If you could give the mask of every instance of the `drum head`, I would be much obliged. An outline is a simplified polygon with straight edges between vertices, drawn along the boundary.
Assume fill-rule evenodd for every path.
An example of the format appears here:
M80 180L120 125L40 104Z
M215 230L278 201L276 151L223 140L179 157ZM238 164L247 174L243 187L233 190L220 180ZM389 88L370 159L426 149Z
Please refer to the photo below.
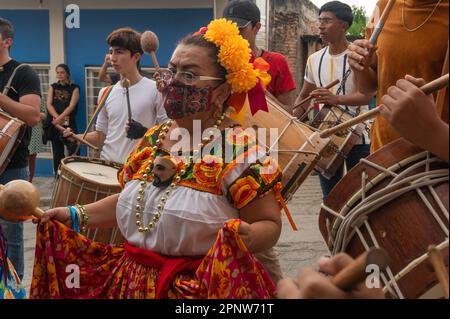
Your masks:
M78 176L82 179L90 182L94 184L100 184L106 186L118 186L119 184L117 176L120 168L115 165L108 164L108 162L95 159L88 160L74 157L70 158L67 158L62 161L62 166L69 170L74 174Z

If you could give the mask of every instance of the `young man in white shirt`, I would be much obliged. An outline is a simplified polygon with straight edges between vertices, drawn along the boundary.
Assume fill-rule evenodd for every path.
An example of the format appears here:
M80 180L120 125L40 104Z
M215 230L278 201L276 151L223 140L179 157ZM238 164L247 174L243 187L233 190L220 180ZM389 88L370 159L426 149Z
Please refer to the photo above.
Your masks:
M310 95L314 96L316 104L338 105L354 113L358 112L363 113L368 111L368 104L372 97L364 95L358 92L351 76L348 61L347 48L350 43L346 40L346 34L353 21L352 11L349 5L336 1L332 1L323 5L319 11L319 27L321 40L329 45L308 57L303 86L295 104ZM348 170L358 163L360 159L369 156L370 142L368 132L364 131L363 136L347 155L346 164ZM343 173L343 165L330 180L320 175L321 187L325 199L331 190L342 177ZM294 116L299 117L308 109L310 103L306 103L294 109ZM322 88L337 79L341 80L340 84L329 90Z
M137 143L144 130L166 120L167 116L163 106L161 93L157 90L155 82L141 75L138 68L138 64L143 52L140 43L140 34L131 28L122 28L114 31L107 37L107 42L110 46L110 61L116 72L124 79L129 79L129 96L133 122L130 130L126 131L126 126L129 125L126 90L120 81L116 83L107 97L104 105L98 116L96 123L96 130L87 134L85 139L95 145L102 146L100 158L124 164L127 156ZM103 88L99 93L99 101L106 89ZM66 130L66 135L72 134Z

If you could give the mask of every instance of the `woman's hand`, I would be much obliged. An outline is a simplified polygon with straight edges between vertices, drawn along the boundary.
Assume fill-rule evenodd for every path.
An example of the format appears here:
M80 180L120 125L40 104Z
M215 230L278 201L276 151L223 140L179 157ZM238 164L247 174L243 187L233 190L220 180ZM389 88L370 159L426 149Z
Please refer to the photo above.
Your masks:
M252 246L253 248L252 230L250 224L246 222L241 220L241 222L238 229L238 233L241 238L244 242L247 248L251 249Z
M61 122L62 123L64 119L60 116L56 116L58 117L53 117L52 125L53 124L55 125L60 124L61 126Z
M41 222L46 222L51 219L54 219L58 221L71 228L73 227L72 222L70 210L68 207L58 207L46 211L44 215L42 216L40 220L33 220L34 223Z

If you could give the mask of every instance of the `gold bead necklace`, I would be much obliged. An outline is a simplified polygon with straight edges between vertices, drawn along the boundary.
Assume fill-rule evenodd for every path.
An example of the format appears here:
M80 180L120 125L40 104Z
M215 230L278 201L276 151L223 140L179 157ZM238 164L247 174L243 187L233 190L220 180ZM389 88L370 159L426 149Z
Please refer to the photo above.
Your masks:
M135 211L136 223L139 232L146 234L153 228L155 227L160 218L166 204L172 192L177 186L177 184L181 181L181 177L186 173L186 168L190 165L183 161L183 165L181 169L177 169L171 183L159 201L154 215L151 221L145 227L143 220L143 215L144 203L143 203L148 176L152 174L154 179L154 173L152 173L152 167L154 163L154 159L150 159L147 163L147 166L144 172L142 181L140 181L140 185L136 199ZM157 149L161 146L163 141L174 122L170 120L163 125L153 148L153 149L156 154ZM193 151L194 157L200 153L202 148L209 142L211 141L211 136L208 138L204 138L198 146L198 149ZM222 113L217 119L213 127L217 129L226 116Z

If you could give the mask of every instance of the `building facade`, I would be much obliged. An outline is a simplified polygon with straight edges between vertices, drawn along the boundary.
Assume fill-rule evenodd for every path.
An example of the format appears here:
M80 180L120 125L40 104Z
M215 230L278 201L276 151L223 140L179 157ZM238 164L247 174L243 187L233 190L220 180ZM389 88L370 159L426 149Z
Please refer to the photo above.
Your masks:
M61 63L66 63L71 69L72 81L80 86L80 98L76 116L78 129L83 132L96 105L98 92L107 83L102 83L97 80L98 72L109 49L105 39L111 31L120 27L131 27L141 32L151 30L159 36L160 46L156 53L160 66L166 66L177 41L187 34L207 24L211 19L220 17L228 0L131 0L127 1L115 0L93 1L89 0L0 0L0 16L9 20L14 24L16 34L11 54L14 59L32 65L40 76L43 98L46 99L49 84L56 81L55 67ZM314 22L318 14L318 9L308 0L254 0L260 9L262 26L257 38L257 45L262 48L282 53L286 56L298 86L301 86L306 58L317 49L318 31ZM52 175L52 156L49 142L45 152L38 155L35 176ZM144 54L141 64L147 76L151 76L153 65L149 56ZM82 155L94 155L82 147Z
M151 30L159 36L160 46L156 54L161 66L166 66L177 41L187 34L205 25L212 19L221 15L227 0L131 0L127 1L109 0L98 1L84 0L1 0L0 5L0 16L11 21L15 28L15 38L11 53L14 59L32 65L40 75L42 95L45 100L49 84L56 81L55 66L64 62L70 67L72 81L80 85L80 98L77 111L77 125L80 131L85 129L90 115L95 107L98 91L105 84L95 80L109 48L105 40L111 31L120 27L131 27L139 31ZM45 152L38 155L36 176L53 175L51 148L49 142ZM151 74L153 65L149 56L144 54L141 65L147 74ZM82 146L82 154L86 156L87 150Z

